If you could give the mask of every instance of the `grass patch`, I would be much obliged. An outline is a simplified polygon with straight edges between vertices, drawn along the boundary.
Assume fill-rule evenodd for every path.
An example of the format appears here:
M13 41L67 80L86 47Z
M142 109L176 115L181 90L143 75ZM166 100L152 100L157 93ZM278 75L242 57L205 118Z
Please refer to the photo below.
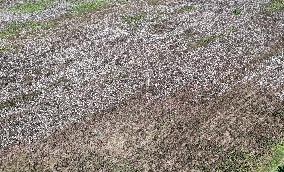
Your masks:
M235 8L232 13L234 16L240 16L241 14L241 9L239 8Z
M229 33L234 33L238 31L238 28L234 27L236 26L232 26L226 31L226 35L231 34Z
M284 172L284 165L280 166L278 166L278 172Z
M15 5L9 8L10 11L18 13L29 13L40 12L44 10L50 6L53 1L54 0L39 0L35 2L29 1L30 2L20 3Z
M123 21L129 25L134 26L135 26L139 25L142 21L143 20L145 19L146 15L146 13L145 12L142 12L138 13L134 15L125 16L123 17Z
M34 30L47 29L53 26L55 24L52 22L42 22L32 21L28 21L26 22L13 22L7 25L4 29L0 30L0 38L4 38L17 35L18 34L23 31L31 30L36 31Z
M102 7L106 5L107 4L106 0L97 0L93 1L85 2L76 3L71 10L72 12L79 13L85 13L97 10Z
M6 52L11 50L11 48L6 46L1 47L0 45L0 53Z
M206 46L210 43L214 41L221 36L218 35L211 35L203 37L196 42L195 47L201 47Z
M274 12L279 11L284 9L284 0L272 0L265 8L266 11L269 12Z
M201 47L206 46L212 42L218 39L227 37L228 36L232 33L236 32L239 30L235 27L233 26L229 28L222 33L214 35L211 35L205 36L201 38L193 45L196 49L196 47Z
M233 150L233 151L229 153L227 157L222 163L218 165L217 170L219 172L233 172L231 171L246 172L251 171L252 165L253 156L247 152L246 152L239 150Z
M158 5L160 2L160 0L147 0L147 3L151 5Z
M9 52L14 50L18 51L18 47L14 45L3 45L5 46L0 46L0 53Z
M188 5L190 6L184 6L177 10L178 13L192 12L196 10L196 7L192 5Z
M281 142L272 148L272 152L271 150L270 155L265 158L265 163L264 163L255 171L260 172L283 172L284 168L284 141Z

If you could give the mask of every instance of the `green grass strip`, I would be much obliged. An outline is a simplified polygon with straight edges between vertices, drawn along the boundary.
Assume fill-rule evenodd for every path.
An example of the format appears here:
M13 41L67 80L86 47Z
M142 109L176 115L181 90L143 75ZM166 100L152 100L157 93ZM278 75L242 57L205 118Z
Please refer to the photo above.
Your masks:
M140 12L138 13L133 15L123 16L123 21L129 25L136 26L140 23L141 23L144 18L145 20L146 14L145 12Z
M72 7L71 11L77 13L85 13L97 10L107 4L107 1L105 0L94 0L96 1L91 1L75 3L76 4Z
M235 8L232 13L234 14L232 15L239 16L240 16L242 11L241 10L240 8Z
M8 45L0 45L0 53L11 52L13 51L16 52L19 50L19 47L15 45L6 44Z
M271 152L270 155L265 158L265 162L258 167L256 171L259 172L279 172L282 167L283 169L284 165L284 141L280 142L280 143L273 147Z
M196 46L199 47L205 46L214 41L218 38L220 37L217 35L210 35L208 36L202 37L201 39L197 41Z
M192 12L196 10L197 9L194 5L190 5L188 6L184 6L178 9L177 10L178 13Z
M10 11L18 13L29 13L40 12L44 10L50 6L53 1L54 0L38 0L40 1L33 2L31 1L23 3L19 3L9 8Z
M268 12L274 12L279 11L284 9L284 0L273 0L266 6L265 10Z
M25 22L13 22L7 25L4 29L0 30L0 38L4 38L12 36L14 36L25 30L32 30L47 29L53 26L53 23L51 22L47 22L31 21L27 21Z

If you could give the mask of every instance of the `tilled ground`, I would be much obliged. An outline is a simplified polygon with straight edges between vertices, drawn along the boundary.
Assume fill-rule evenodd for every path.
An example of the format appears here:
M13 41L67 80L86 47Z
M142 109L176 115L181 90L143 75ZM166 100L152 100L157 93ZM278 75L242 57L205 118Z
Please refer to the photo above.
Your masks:
M195 2L179 1L147 2L141 1L113 4L97 11L79 16L62 16L56 19L56 27L34 33L22 33L17 36L1 40L4 45L12 44L18 49L10 52L0 52L0 138L1 171L41 171L45 170L58 171L173 171L246 171L253 170L257 163L257 159L268 151L270 147L284 137L283 124L284 77L283 73L284 21L282 12L270 13L264 10L267 1L248 1L201 1ZM242 9L240 15L233 14L236 8ZM10 16L16 20L19 16Z

